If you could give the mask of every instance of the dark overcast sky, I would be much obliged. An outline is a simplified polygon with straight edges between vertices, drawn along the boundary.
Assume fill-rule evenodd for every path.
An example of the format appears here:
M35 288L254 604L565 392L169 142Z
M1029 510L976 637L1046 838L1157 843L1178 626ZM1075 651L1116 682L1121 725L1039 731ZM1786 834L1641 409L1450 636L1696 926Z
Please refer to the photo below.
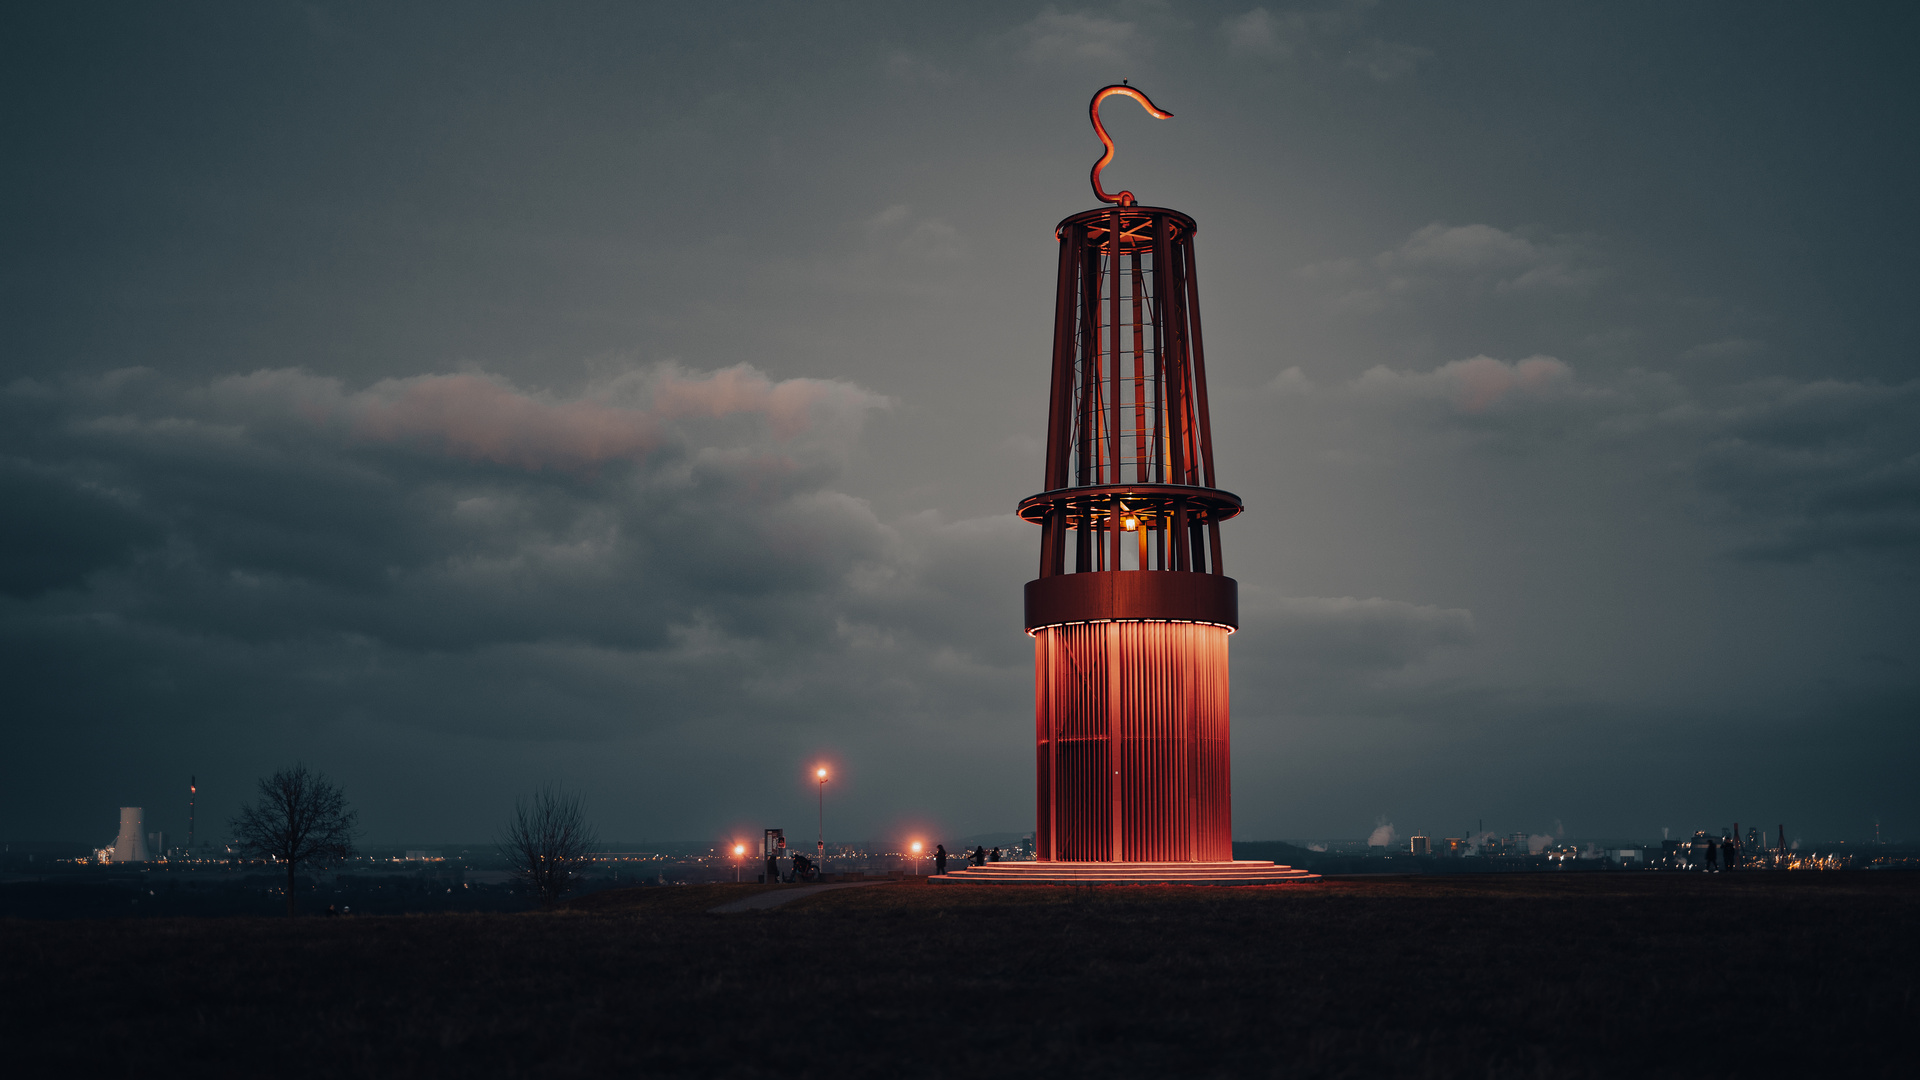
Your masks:
M120 805L145 805L150 828L183 829L185 777L201 778L203 822L223 821L259 774L300 758L344 783L371 841L486 838L519 793L550 779L578 786L606 836L703 839L768 825L812 831L811 763L832 763L828 833L845 839L1031 828L1031 652L1018 613L1039 540L1010 510L1038 485L1057 220L1089 206L1090 92L1128 77L1176 119L1113 102L1114 185L1195 215L1221 480L1250 506L1224 533L1246 620L1233 642L1236 834L1243 839L1519 829L1592 837L1784 822L1791 836L1912 835L1920 808L1920 357L1916 357L1916 16L1902 5L1528 4L1238 4L12 5L0 20L5 165L0 168L0 706L0 835L110 841Z

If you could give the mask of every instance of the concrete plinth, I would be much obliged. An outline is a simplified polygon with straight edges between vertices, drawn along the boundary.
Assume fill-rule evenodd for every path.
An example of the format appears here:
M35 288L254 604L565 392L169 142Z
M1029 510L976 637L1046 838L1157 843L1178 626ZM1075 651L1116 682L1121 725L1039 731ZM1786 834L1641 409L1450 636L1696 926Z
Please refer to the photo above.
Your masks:
M1166 884L1255 885L1297 883L1321 880L1317 874L1268 861L1230 861L1224 862L1006 862L967 867L928 879L932 884L959 886L1024 884Z

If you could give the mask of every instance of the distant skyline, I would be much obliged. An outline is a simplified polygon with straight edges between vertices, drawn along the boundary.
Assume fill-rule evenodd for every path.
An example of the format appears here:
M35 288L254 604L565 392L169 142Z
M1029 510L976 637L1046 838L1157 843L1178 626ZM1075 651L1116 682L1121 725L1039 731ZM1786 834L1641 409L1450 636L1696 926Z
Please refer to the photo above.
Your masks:
M1107 182L1194 216L1220 481L1249 507L1222 532L1245 623L1232 642L1236 837L1364 837L1377 826L1648 838L1743 822L1811 839L1911 836L1920 818L1920 323L1913 11L1785 5L1132 4L508 6L232 5L9 10L0 43L8 99L0 369L0 835L109 843L122 806L144 806L148 830L184 831L186 777L199 776L199 833L214 837L259 776L299 759L342 783L370 843L483 840L541 782L575 786L605 837L812 836L815 764L829 765L828 836L970 835L1032 828L1031 653L1019 616L1039 537L1011 511L1039 486L1056 221L1090 206L1088 96L1124 77L1175 115L1108 110L1118 153Z

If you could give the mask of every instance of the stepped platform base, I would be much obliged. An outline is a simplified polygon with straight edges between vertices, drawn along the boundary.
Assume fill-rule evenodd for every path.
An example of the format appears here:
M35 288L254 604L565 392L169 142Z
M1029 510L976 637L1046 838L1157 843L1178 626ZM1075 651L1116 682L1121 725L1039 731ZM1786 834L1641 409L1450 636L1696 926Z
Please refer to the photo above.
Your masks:
M1269 861L1233 861L1181 863L1059 862L1004 862L968 867L928 878L931 884L949 886L1032 884L1036 885L1151 884L1246 885L1288 884L1321 880L1319 875Z

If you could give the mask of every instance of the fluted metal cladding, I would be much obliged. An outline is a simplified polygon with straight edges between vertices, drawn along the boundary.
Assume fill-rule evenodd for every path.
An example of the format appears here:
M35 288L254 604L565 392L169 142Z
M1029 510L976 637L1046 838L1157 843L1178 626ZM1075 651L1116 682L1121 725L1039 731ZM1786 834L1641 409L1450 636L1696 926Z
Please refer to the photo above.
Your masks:
M1038 803L1037 852L1041 859L1080 862L1216 862L1232 860L1229 734L1228 629L1220 626L1173 622L1112 621L1051 626L1035 630Z

